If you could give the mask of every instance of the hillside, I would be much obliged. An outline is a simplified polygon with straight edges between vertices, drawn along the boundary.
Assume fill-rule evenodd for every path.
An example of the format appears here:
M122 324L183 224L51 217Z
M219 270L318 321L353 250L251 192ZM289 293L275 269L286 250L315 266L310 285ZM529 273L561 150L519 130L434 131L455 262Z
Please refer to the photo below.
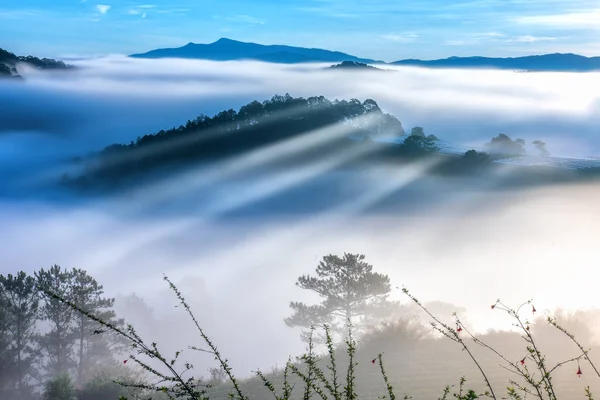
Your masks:
M405 65L426 67L433 68L489 68L534 71L551 71L582 72L600 70L600 57L589 57L573 54L558 54L535 55L511 58L466 57L452 57L444 59L431 60L427 61L416 59L409 59L393 62L394 65Z
M261 102L254 101L241 107L238 111L231 109L223 111L212 117L201 115L181 126L138 137L136 141L129 144L116 144L109 146L97 154L83 160L80 173L69 178L70 182L79 186L96 186L100 183L111 185L133 185L138 178L175 168L216 161L295 140L299 142L298 147L290 150L290 155L277 161L288 164L306 163L334 153L342 153L347 149L363 145L349 138L354 135L384 134L389 135L404 135L404 130L400 121L392 115L383 113L375 101L370 99L361 102L357 99L332 101L321 96L306 98L295 98L287 94ZM302 137L311 137L313 144L302 145Z
M410 136L406 134L401 122L395 117L382 111L374 100L330 100L322 96L294 98L287 93L262 102L254 101L243 106L237 111L229 109L212 116L201 115L180 126L139 137L128 144L116 143L78 161L61 181L69 187L84 190L116 190L134 187L188 168L263 152L268 153L262 163L274 169L322 163L326 159L338 159L337 167L380 164L397 165L422 157L437 157L439 162L429 172L442 176L459 176L484 174L498 168L517 168L523 171L511 178L510 182L517 185L552 184L580 179L595 179L600 174L600 160L588 159L568 159L527 153L523 139L513 140L502 133L479 151L441 140L433 135L426 135L420 127L412 128Z
M18 56L4 49L0 48L0 77L18 77L17 65L21 63L25 63L33 67L41 69L66 69L73 68L72 66L68 65L61 61L52 59L35 57L30 55L28 56Z
M145 53L129 55L135 58L171 58L202 59L218 61L247 60L254 60L268 62L289 64L294 63L323 62L333 62L352 61L364 63L377 63L375 60L361 58L340 52L313 48L306 48L282 45L266 45L236 41L224 37L215 42L208 44L189 43L179 48L168 48L152 50Z

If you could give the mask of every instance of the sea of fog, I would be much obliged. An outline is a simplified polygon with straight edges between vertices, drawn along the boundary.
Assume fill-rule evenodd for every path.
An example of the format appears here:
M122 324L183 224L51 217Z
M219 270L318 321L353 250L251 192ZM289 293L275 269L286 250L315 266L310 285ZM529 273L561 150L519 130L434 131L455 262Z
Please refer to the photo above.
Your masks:
M417 125L447 141L480 145L499 133L530 140L544 140L552 154L570 156L600 156L598 74L537 73L519 74L508 71L471 71L398 68L393 72L323 72L323 65L285 66L245 62L221 63L173 60L137 60L117 57L76 62L81 69L67 74L24 69L25 82L0 82L0 255L0 274L56 265L86 269L104 285L107 293L114 296L139 294L161 315L180 313L162 280L163 272L174 280L199 312L207 331L242 372L284 363L287 357L304 349L296 332L283 323L292 300L315 300L293 286L298 276L313 271L322 255L363 252L378 271L388 273L394 287L408 286L423 301L441 300L467 309L469 321L480 331L507 323L488 311L498 297L513 305L533 298L539 311L600 308L594 271L598 264L597 239L600 232L600 186L588 184L501 190L502 174L481 182L426 178L427 161L396 168L377 166L354 169L337 168L335 160L288 170L248 170L242 158L192 170L120 195L83 200L67 193L38 189L57 178L66 162L115 142L127 143L142 135L180 125L202 113L209 115L279 94L376 100L382 109L400 118L407 130ZM402 299L398 289L391 297ZM238 337L242 325L245 339Z

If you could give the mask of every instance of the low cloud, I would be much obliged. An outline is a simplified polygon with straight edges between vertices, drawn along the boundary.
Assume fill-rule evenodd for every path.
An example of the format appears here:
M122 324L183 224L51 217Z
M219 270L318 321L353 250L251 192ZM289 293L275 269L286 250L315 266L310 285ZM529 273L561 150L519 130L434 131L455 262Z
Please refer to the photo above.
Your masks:
M390 34L386 34L381 36L383 39L395 42L402 43L411 43L416 41L419 36L418 34L412 33L402 33L398 34L392 33Z
M96 8L99 13L104 15L105 14L111 9L111 6L109 5L104 5L98 4L100 5L96 5Z
M523 35L525 36L519 36L513 39L509 39L505 41L510 42L531 43L546 41L555 41L558 39L555 37L544 37L528 35Z
M224 19L229 21L243 23L254 25L264 25L264 21L261 20L255 17L248 15L233 15L235 16L225 17Z
M592 9L590 10L582 11L558 14L534 15L526 16L520 16L513 19L513 22L525 25L541 25L559 28L582 29L600 29L600 24L597 22L600 21L600 9Z

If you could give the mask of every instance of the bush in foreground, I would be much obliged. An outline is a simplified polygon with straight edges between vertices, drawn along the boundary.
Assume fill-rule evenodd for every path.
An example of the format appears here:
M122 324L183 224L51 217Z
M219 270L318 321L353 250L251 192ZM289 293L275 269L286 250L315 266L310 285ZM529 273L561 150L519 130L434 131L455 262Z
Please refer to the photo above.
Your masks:
M589 350L584 348L575 337L550 317L547 322L562 333L578 347L579 354L551 365L540 350L535 337L531 333L529 319L523 316L524 311L535 315L536 310L531 301L526 302L516 308L511 308L499 300L491 305L491 309L505 312L512 318L514 327L518 328L525 343L525 351L521 360L513 361L471 333L456 315L454 327L442 322L425 307L406 288L402 292L430 316L433 329L459 346L466 353L477 368L486 389L480 393L466 386L466 379L462 378L457 387L448 385L442 391L440 399L445 400L450 396L460 400L470 400L486 397L496 400L507 398L518 400L530 397L547 400L558 400L557 392L553 379L556 370L567 365L576 365L574 376L582 376L581 363L588 363L599 378L600 374L588 356ZM282 372L281 380L276 386L273 378L257 370L256 375L276 400L288 400L296 397L305 400L317 397L323 400L357 400L356 379L356 354L357 344L352 335L351 324L345 344L346 356L342 372L333 342L330 327L325 324L326 355L318 355L314 347L312 335L308 342L308 351L294 362L289 360ZM105 321L51 292L45 293L60 301L129 341L135 353L130 356L130 360L154 377L155 381L136 384L117 382L121 387L138 390L131 398L151 398L154 393L170 399L204 400L210 397L212 385L194 377L183 377L194 368L190 363L180 362L181 350L168 358L163 356L157 343L146 343L136 332L134 326L120 327ZM207 348L189 347L193 350L209 353L217 360L224 375L231 384L230 399L249 400L249 396L234 375L226 359L202 329L182 294L166 276L166 281L194 323ZM502 390L492 385L487 372L473 352L473 345L487 350L497 357L502 367L511 372L514 376ZM396 400L397 396L385 370L382 353L370 361L378 367L385 390L377 399ZM46 386L48 391L64 397L45 397L45 400L71 400L73 395L66 378ZM583 392L588 399L592 399L591 389L587 386ZM150 365L152 361L162 364L161 370ZM121 400L127 399L127 395L120 395ZM115 391L111 396L121 394Z

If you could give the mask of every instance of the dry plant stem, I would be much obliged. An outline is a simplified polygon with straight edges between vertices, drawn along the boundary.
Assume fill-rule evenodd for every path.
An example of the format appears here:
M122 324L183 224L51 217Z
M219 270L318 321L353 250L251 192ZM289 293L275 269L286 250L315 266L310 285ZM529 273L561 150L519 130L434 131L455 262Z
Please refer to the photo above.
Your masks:
M140 348L142 352L148 355L149 357L158 359L169 371L172 375L172 378L160 373L135 357L130 355L130 358L143 368L148 371L161 378L161 382L170 381L174 381L180 384L184 391L189 395L191 399L199 399L198 393L189 385L173 367L158 351L155 345L151 348L146 345L140 337L136 334L131 325L128 325L129 333L110 323L106 322L71 302L63 298L46 288L39 288L42 292L68 306L92 320L126 338L132 342L134 348ZM130 385L134 387L149 389L148 385Z
M582 352L584 356L583 357L591 366L598 377L600 377L600 373L594 364L588 356L589 350L585 350L581 344L576 340L573 334L569 333L566 329L559 325L555 319L548 317L547 320L550 324L563 333L572 341L576 344L576 345Z
M377 358L381 373L384 379L386 386L388 392L389 400L395 400L395 394L392 386L389 382L388 377L384 369L382 357L382 354L380 353Z
M542 376L541 378L547 392L551 400L555 400L557 399L551 379L551 377L545 365L543 354L539 350L534 339L529 330L522 321L519 312L523 306L531 304L531 301L523 303L515 310L510 308L501 302L496 302L511 316L516 319L519 328L523 331L526 336L526 341L531 344L533 352L530 352Z
M175 294L193 321L202 338L207 344L223 369L233 385L237 395L238 400L247 400L247 396L243 394L237 380L233 374L231 368L228 364L228 360L223 358L217 348L203 331L182 294L178 289L169 279L165 274L163 279L168 283L170 288Z
M405 295L406 295L416 304L424 311L426 312L433 321L443 327L447 332L445 333L440 330L440 332L444 334L449 338L454 341L462 345L463 348L467 353L479 370L490 392L490 396L495 400L497 399L487 375L484 370L480 364L474 356L468 347L460 337L456 331L456 330L447 325L443 323L436 317L425 307L404 287L402 290Z

